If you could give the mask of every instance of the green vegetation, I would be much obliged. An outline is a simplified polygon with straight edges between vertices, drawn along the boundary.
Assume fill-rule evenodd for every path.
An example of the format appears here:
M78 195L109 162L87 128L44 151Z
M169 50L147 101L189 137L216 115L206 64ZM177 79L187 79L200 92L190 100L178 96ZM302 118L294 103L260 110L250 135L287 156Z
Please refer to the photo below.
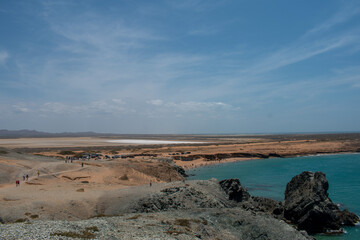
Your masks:
M83 155L84 154L86 153L84 152L80 152L78 153L74 153L74 157L81 158Z
M120 180L129 180L128 176L126 175L128 174L124 174L124 175L120 177Z
M0 154L7 154L8 152L4 150L0 150Z
M90 226L92 227L87 227L86 226L85 231L89 231L98 232L99 230L97 226Z
M25 218L20 218L22 219L18 219L14 222L17 223L21 223L27 221L27 219Z
M95 234L88 231L89 230L85 230L80 233L74 232L56 232L51 234L51 236L60 236L74 238L90 239L94 239L95 238Z
M37 153L36 153L32 155L41 156L45 156L46 158L46 155Z
M177 225L190 228L191 226L190 220L188 219L176 219L174 223L176 225Z
M209 222L205 219L201 220L197 219L176 219L174 223L176 225L182 226L187 228L191 228L191 222L200 224L207 225L208 223Z
M30 218L33 219L39 218L39 215L33 214L35 215L30 215Z
M74 155L75 153L75 152L67 150L62 150L64 151L60 151L59 154L62 155Z

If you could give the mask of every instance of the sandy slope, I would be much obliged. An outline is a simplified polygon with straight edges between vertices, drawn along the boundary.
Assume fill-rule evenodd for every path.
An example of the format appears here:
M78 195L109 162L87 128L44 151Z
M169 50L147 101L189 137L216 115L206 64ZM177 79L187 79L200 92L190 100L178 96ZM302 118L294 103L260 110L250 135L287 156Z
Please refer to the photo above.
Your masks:
M46 219L84 219L99 214L103 214L103 207L101 202L106 202L107 196L113 195L116 191L134 186L143 185L148 187L150 180L154 183L167 181L181 180L182 176L177 173L168 163L160 163L155 160L138 159L128 160L100 160L84 161L84 167L81 167L81 162L66 163L62 160L54 158L37 156L25 154L11 153L0 157L0 206L0 218L6 221L14 221L26 217L25 214L30 215L37 215L41 218ZM30 176L29 180L24 182L22 177L25 173ZM20 187L15 186L15 180L21 180ZM41 173L37 177L37 171ZM123 193L130 191L126 190Z

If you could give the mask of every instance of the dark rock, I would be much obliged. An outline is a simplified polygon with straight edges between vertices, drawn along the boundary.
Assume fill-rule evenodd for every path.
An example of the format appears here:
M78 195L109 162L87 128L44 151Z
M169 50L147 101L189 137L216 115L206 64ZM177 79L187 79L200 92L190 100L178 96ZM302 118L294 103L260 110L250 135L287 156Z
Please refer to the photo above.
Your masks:
M179 210L201 208L222 208L233 207L235 204L227 200L226 196L219 186L217 181L194 181L190 184L185 184L177 183L176 186L165 188L158 192L151 194L146 197L133 202L131 207L128 208L135 212L156 212L172 210Z
M271 157L282 158L283 156L279 154L275 153L269 153L269 157Z
M347 210L345 210L337 212L338 217L339 217L342 224L342 225L351 226L355 226L356 223L359 222L360 219L359 218L356 214L352 213Z
M292 223L298 226L298 229L305 230L310 234L327 232L340 230L341 226L345 224L349 226L349 222L353 223L357 216L355 214L351 214L347 212L341 212L338 207L334 204L328 196L328 189L329 185L324 173L320 172L313 173L311 172L304 172L299 175L295 176L287 185L285 193L284 208L284 217Z
M240 183L239 179L227 179L219 182L220 185L225 192L228 196L229 200L233 200L239 202L248 201L250 197L250 195L245 188L242 187Z
M251 209L251 210L258 211L270 214L278 218L282 218L283 210L282 202L277 201L272 199L261 197L251 197L251 199L247 202L243 204L243 207L247 208L247 207Z
M184 177L188 177L188 176L185 171L181 166L173 165L173 167L180 175Z

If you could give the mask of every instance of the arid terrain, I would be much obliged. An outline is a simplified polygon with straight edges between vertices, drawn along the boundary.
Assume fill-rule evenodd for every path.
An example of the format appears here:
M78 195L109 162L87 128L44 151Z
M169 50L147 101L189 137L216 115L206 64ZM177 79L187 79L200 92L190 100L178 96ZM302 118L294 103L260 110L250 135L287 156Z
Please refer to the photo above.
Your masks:
M41 219L86 219L90 217L104 214L111 215L116 213L110 208L115 195L117 200L121 199L125 203L136 197L154 189L158 183L181 181L185 179L183 171L179 167L188 168L231 161L238 161L263 158L296 156L314 154L349 152L357 152L360 148L360 134L333 134L331 135L288 135L226 136L171 136L141 136L141 139L156 140L197 142L198 143L140 144L133 144L107 142L114 139L137 139L130 136L104 137L29 138L0 139L0 205L0 217L3 221L10 222L28 218ZM23 175L28 175L30 179L23 181ZM15 185L16 180L20 180L20 186ZM96 153L100 155L96 157L89 156ZM83 159L84 154L91 154ZM136 188L129 187L140 186Z

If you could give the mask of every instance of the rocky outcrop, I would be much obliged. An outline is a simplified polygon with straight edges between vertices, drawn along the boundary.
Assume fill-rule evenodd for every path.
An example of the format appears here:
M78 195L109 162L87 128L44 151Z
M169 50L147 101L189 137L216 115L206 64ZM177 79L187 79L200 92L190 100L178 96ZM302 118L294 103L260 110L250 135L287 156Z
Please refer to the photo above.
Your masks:
M288 184L285 191L284 210L284 218L297 226L301 230L305 230L309 233L320 233L334 231L339 231L343 225L354 225L359 219L356 215L347 211L340 211L337 205L334 204L328 196L328 192L329 185L324 173L320 172L313 173L311 172L304 172L294 177Z
M340 232L343 225L353 225L360 219L354 214L346 210L342 211L329 199L327 191L329 186L324 174L319 172L315 173L309 172L305 172L294 177L288 184L285 193L285 200L282 202L266 198L251 196L248 192L241 184L239 179L229 179L218 182L216 179L204 181L201 180L169 183L141 198L134 198L132 204L126 207L126 212L139 213L155 213L181 211L194 211L207 212L211 209L220 213L227 212L237 212L242 215L250 213L259 216L264 216L278 221L282 220L296 226L297 230L304 230L310 234L335 231ZM254 234L248 239L256 239L255 235L260 236L256 226L260 225L260 220L256 220L259 221L250 227L249 234ZM224 226L227 220L231 226L244 223L242 219L234 223L232 218L224 218ZM279 239L277 238L271 238L263 232L264 236L258 239ZM278 230L269 226L268 231L273 232Z
M250 195L247 190L243 187L238 179L227 179L219 182L221 187L227 195L229 200L233 200L239 203L244 209L258 212L262 212L270 214L278 218L282 218L283 208L282 203L278 201L272 199L261 197L255 197Z
M174 170L176 170L180 175L184 177L188 177L188 174L187 176L185 169L180 166L173 164L172 166Z
M246 202L242 204L242 207L248 210L251 210L259 212L263 212L271 215L274 217L281 219L283 218L283 207L282 202L277 201L272 199L261 197L257 197L251 196L251 198Z
M246 189L241 185L239 179L226 179L228 180L223 180L219 182L220 185L225 192L228 196L229 200L233 200L237 202L249 201L250 195Z
M292 179L287 185L285 193L285 200L281 202L267 198L250 196L246 189L241 185L239 179L229 179L218 182L227 195L229 200L234 200L244 209L256 212L263 212L271 215L276 218L281 219L296 225L299 230L304 230L311 234L317 233L334 232L338 233L342 231L342 226L353 226L360 220L357 215L346 210L341 211L337 205L332 202L328 196L328 192L329 185L324 173L318 172L314 173L310 172L303 172Z
M264 159L274 157L283 157L285 156L275 153L264 154L258 153L253 153L239 152L235 152L233 153L226 153L206 154L197 154L189 155L185 157L181 156L174 156L173 158L174 160L191 161L197 159L204 159L207 161L219 161L223 159L232 158L259 158Z
M266 240L275 239L314 239L308 236L306 232L300 232L284 222L274 218L272 212L282 204L274 200L258 197L251 197L245 188L241 186L239 179L231 179L220 181L214 180L200 181L202 180L193 181L170 183L172 186L163 188L158 192L153 193L146 197L138 200L128 208L139 215L134 215L140 218L140 214L148 213L154 213L157 217L161 216L178 217L173 220L167 220L162 222L167 223L172 222L185 227L172 226L170 231L175 233L179 232L193 237L188 239L217 239L226 236L226 239L247 239L251 240L260 239ZM245 207L247 203L249 207ZM144 221L142 217L140 221Z
M140 213L145 212L156 212L172 210L179 210L203 208L225 208L234 207L235 205L232 201L228 201L225 195L220 188L217 180L213 180L203 181L199 180L197 181L192 181L185 184L180 182L174 186L165 188L146 197L140 199L131 206L132 212L136 212Z

